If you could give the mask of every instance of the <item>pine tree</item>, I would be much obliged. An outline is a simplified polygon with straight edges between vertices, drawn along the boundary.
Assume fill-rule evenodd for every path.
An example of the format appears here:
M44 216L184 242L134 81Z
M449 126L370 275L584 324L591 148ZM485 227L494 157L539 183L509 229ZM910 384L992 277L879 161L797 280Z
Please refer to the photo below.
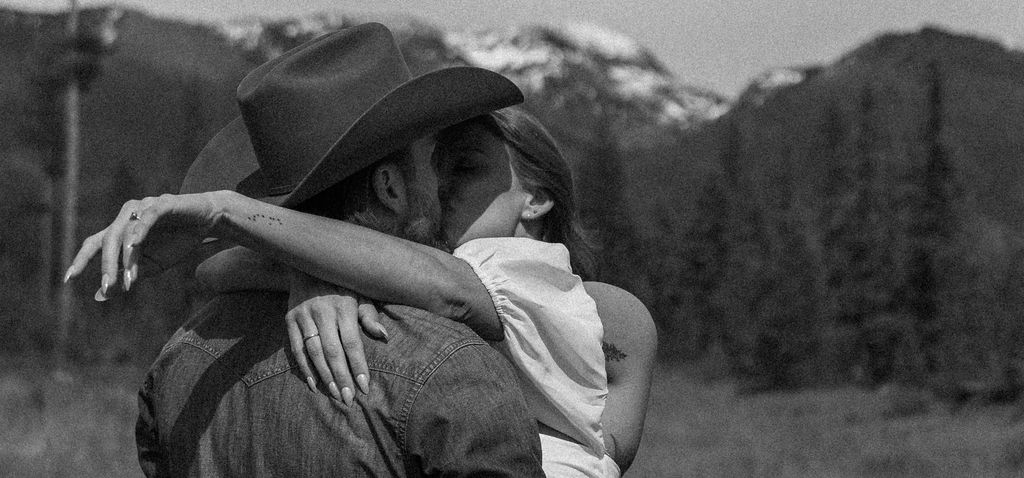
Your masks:
M681 260L681 267L676 284L654 285L659 290L677 290L676 307L687 312L689 325L686 329L689 334L687 352L693 356L704 354L712 344L721 340L721 313L712 300L716 290L721 286L722 276L728 252L725 240L726 228L727 200L719 177L711 177L703 186L697 198L693 220L689 223L680 240L679 252ZM655 280L661 276L654 273Z

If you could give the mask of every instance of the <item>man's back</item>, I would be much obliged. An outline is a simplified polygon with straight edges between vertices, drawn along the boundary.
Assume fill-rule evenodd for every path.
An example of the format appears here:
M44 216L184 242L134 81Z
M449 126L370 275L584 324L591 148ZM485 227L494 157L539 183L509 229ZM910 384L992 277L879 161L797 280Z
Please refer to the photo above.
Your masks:
M505 476L540 476L540 448L535 424L528 413L510 366L481 339L462 325L419 310L400 306L385 306L380 321L390 331L388 344L363 339L372 380L369 395L358 394L351 407L307 388L287 350L287 336L283 322L287 299L285 294L247 292L218 296L175 334L154 363L141 390L137 439L142 466L148 476L428 476L435 474Z

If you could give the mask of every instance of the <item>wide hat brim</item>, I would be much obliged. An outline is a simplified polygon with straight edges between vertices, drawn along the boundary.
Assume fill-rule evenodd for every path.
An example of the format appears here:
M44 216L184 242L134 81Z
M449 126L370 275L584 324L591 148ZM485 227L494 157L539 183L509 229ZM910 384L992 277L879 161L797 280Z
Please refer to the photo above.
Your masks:
M356 172L417 139L458 123L523 101L522 93L509 79L491 71L474 67L451 67L430 72L402 83L372 105L341 136L299 183L285 191L273 190L265 185L243 120L238 116L219 132L202 150L186 175L180 190L181 194L230 189L272 204L290 207L298 205Z

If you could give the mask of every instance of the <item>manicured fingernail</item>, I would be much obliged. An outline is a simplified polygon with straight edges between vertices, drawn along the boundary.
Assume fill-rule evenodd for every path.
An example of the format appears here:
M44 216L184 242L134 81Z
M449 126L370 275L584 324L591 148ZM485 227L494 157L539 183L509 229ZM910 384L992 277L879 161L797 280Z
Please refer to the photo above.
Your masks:
M358 374L355 378L355 380L360 389L364 394L368 394L368 377L364 374Z
M345 404L351 406L354 396L353 390L349 387L343 387L341 391L342 397Z
M130 270L126 269L123 274L123 287L126 292L130 290L132 279Z
M389 336L385 328L382 326L378 324L377 327L378 330L383 337L384 342L387 343L389 342Z
M72 270L73 269L69 268L64 276L63 281L63 283L67 283L70 279L72 274Z
M306 382L311 391L316 392L316 386L315 381L312 376L307 376L306 378Z
M341 400L341 396L339 392L335 382L331 382L328 386L328 388L332 396L337 400Z
M104 297L108 295L110 283L110 279L107 274L103 274L101 282L101 290Z
M94 300L98 302L103 302L107 300L108 299L104 293L103 292L103 288L101 287L102 288L98 289L94 295Z

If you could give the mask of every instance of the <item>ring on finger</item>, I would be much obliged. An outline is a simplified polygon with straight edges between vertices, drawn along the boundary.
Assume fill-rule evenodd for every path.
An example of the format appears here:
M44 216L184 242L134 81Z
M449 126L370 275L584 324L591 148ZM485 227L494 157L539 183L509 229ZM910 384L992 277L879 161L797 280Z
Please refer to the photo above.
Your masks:
M315 333L308 336L303 336L303 341L311 339L320 335L319 333Z
M137 212L133 211L130 215L128 219L130 221L136 221L140 220L140 218Z

